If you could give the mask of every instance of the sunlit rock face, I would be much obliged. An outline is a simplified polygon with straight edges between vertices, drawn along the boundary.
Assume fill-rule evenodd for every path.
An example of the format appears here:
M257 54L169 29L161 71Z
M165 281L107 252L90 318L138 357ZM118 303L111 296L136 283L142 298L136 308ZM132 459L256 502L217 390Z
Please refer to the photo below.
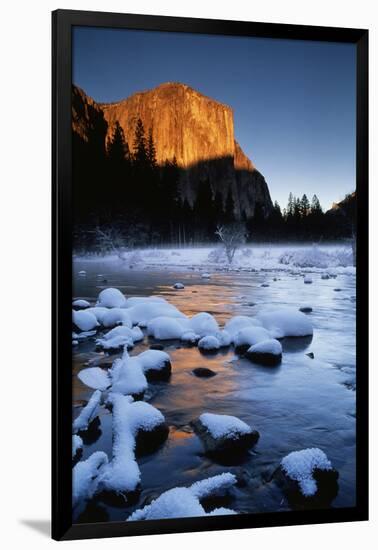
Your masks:
M257 202L266 215L272 210L272 204L268 188L264 178L256 169L234 138L234 124L232 108L205 96L187 85L179 83L164 83L154 89L136 93L128 98L115 103L105 104L96 104L81 91L76 93L76 99L79 94L86 106L82 111L86 118L82 122L77 115L73 120L74 130L82 136L89 124L87 118L95 107L101 110L107 124L106 143L112 134L117 120L123 129L127 141L131 150L133 149L135 128L139 117L142 121L147 136L151 129L155 143L157 161L161 166L168 160L175 158L181 171L181 182L182 198L186 197L192 205L194 201L201 181L208 180L214 193L219 191L225 201L230 188L233 195L236 213L240 216L252 217ZM80 110L76 106L76 115Z

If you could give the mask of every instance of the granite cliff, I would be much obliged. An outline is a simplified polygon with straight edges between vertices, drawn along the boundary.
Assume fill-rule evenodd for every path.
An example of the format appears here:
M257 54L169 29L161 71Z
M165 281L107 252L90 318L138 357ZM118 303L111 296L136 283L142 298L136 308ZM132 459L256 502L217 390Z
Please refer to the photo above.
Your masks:
M113 132L117 121L121 126L131 150L133 146L136 122L140 118L147 134L151 129L155 143L157 163L161 165L175 157L181 174L181 196L187 198L191 205L195 200L200 182L207 179L210 183L214 193L219 191L225 201L230 188L233 195L237 217L251 218L257 204L267 216L273 208L267 184L264 178L245 154L235 139L233 113L231 107L207 97L185 84L167 82L151 90L136 93L125 99L115 103L97 103L79 88L73 86L72 123L74 134L85 142L90 132L97 133L105 148Z

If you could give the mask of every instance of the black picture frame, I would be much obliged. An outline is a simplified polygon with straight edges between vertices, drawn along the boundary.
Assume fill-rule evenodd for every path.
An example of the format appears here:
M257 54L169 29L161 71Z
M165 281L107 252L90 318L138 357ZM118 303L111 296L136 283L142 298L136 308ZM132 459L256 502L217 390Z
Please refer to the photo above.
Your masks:
M63 540L228 529L368 520L368 255L368 30L357 29L216 20L63 10L52 12L52 150L53 154L52 175L53 200L52 207L52 279L53 283L52 342L52 536L55 540ZM232 516L176 519L175 520L72 524L71 513L71 401L72 379L71 370L67 367L72 361L71 318L72 280L71 276L72 248L71 130L71 31L73 26L88 26L244 36L354 43L357 49L357 102L356 106L357 128L356 150L357 214L357 379L356 399L357 403L357 473L356 506L352 508L236 515Z

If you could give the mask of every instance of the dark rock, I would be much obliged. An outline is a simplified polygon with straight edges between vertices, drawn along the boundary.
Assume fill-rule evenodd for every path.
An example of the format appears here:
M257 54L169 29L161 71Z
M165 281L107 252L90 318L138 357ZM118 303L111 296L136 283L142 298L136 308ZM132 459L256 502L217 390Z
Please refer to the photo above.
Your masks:
M169 379L170 378L172 369L170 361L166 360L163 367L159 369L151 369L144 371L144 373L146 377L148 382L161 381L165 381Z
M302 306L304 307L300 307L299 310L300 311L304 313L311 313L313 311L312 307L308 306Z
M78 434L81 438L85 446L86 445L90 445L96 442L100 437L102 433L100 419L97 415L90 423L86 430L78 431Z
M212 377L217 375L217 373L208 368L204 367L198 367L194 369L193 368L192 373L196 376L202 378L207 378Z
M248 433L233 434L233 437L229 437L225 436L217 438L214 437L198 418L190 423L197 435L201 440L204 446L205 450L208 454L217 456L222 455L237 455L246 451L254 445L255 445L259 438L259 433L254 430Z
M337 292L339 292L343 290L340 288L335 288L334 291Z
M154 452L167 438L169 434L169 429L167 424L164 422L150 431L138 430L136 437L136 447L135 451L137 456L140 456Z
M339 474L335 469L327 470L314 469L313 476L317 484L317 492L312 496L304 496L301 491L298 482L290 478L280 465L273 474L273 479L284 493L291 507L295 509L320 508L328 508L338 493L338 480Z
M164 350L164 346L161 344L151 344L150 347L151 350L157 350L161 351Z
M245 357L254 362L262 365L269 366L276 366L282 362L282 353L280 354L265 353L253 351L246 351Z
M310 352L306 354L309 358L314 359L314 353L312 352Z
M118 492L114 491L106 490L101 491L96 497L107 505L112 506L119 508L123 508L126 506L130 506L137 503L141 492L141 488L139 486L136 490L128 492Z

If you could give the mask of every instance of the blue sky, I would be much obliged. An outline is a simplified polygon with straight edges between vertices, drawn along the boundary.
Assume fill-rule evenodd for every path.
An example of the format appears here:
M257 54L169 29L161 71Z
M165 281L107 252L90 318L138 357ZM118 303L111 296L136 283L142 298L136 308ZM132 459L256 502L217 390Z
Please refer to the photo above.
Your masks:
M235 136L245 152L266 178L273 199L285 207L290 190L296 196L317 194L325 209L355 188L355 46L351 44L172 33L77 27L74 31L73 52L73 82L81 87L96 100L102 102L116 101L139 91L152 88L166 81L182 82L215 99L231 106L234 110Z

